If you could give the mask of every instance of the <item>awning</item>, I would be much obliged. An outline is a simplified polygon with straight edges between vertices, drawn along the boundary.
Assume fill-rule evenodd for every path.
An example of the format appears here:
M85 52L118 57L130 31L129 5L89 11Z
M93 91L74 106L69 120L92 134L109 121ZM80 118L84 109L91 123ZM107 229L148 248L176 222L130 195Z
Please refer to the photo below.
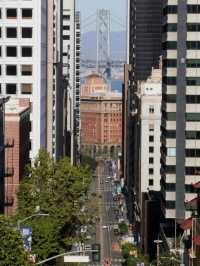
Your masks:
M193 200L187 201L186 200L185 204L188 208L189 206L193 207L197 207L198 202L198 198L197 197L195 198L191 199Z
M192 217L191 217L187 219L182 222L180 226L183 230L187 230L192 228Z
M193 238L193 241L196 245L200 245L200 235L197 236Z
M195 184L193 184L193 188L198 189L200 189L200 182L199 182Z

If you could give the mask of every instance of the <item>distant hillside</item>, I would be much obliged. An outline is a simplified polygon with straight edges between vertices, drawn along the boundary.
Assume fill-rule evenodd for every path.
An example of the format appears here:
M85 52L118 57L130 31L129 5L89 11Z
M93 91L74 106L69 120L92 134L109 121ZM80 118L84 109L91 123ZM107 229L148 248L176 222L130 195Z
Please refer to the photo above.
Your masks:
M112 32L111 35L111 55L112 59L117 60L121 59L125 59L126 41L126 32ZM82 36L81 40L82 44L81 45L81 54L82 58L92 59L95 60L96 58L96 32L92 31L91 32L83 33Z

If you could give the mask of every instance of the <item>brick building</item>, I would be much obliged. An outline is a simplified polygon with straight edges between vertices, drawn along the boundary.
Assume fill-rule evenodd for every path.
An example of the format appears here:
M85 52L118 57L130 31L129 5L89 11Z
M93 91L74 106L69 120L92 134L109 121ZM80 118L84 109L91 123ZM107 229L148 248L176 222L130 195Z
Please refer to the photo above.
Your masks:
M116 155L121 149L122 116L122 97L121 93L111 91L110 85L107 82L102 76L93 73L87 77L85 82L81 88L81 145L82 153L90 155L95 155L99 156L106 155Z
M16 192L18 191L19 183L23 176L25 166L29 163L30 141L30 105L28 100L24 99L13 99L8 101L5 105L5 127L4 131L5 157L5 169L4 190L5 200L4 207L4 211L5 215L12 215L17 207L17 203Z

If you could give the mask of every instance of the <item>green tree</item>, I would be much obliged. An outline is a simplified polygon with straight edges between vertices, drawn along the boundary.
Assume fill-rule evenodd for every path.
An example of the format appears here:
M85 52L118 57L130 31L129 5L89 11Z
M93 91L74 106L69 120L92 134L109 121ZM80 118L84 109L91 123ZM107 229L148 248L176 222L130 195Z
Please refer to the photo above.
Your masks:
M175 252L169 252L165 253L161 253L160 258L160 265L163 266L179 266L181 261L179 252L173 253Z
M119 227L120 233L124 235L128 233L128 227L126 223L123 222L119 224Z
M6 219L4 216L0 216L0 266L9 266L13 265L18 266L27 266L32 265L28 260L28 254L24 251L23 242L20 233L16 231L16 230L11 223L10 220Z
M68 158L65 158L56 163L52 160L47 152L42 149L36 159L33 167L29 167L26 175L21 183L18 195L18 199L19 205L16 219L22 219L30 215L34 212L36 206L40 206L40 209L48 213L50 217L38 217L33 220L29 220L26 224L30 225L33 229L33 243L32 247L33 253L37 255L39 259L45 259L53 255L68 249L72 243L78 241L81 237L79 231L81 225L85 223L85 214L80 211L86 200L86 196L91 182L91 176L86 168L72 166Z

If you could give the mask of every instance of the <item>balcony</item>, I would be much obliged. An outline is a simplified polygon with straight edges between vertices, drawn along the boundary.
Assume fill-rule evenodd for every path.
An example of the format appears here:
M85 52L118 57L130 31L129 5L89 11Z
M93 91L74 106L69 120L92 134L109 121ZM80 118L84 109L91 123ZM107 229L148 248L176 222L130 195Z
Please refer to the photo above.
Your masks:
M14 202L14 198L11 196L6 196L5 199L5 206L12 206Z
M9 139L11 138L7 139L6 139L4 144L4 148L13 148L14 146L14 139Z
M14 175L14 168L10 168L8 166L5 170L5 177L10 177Z

